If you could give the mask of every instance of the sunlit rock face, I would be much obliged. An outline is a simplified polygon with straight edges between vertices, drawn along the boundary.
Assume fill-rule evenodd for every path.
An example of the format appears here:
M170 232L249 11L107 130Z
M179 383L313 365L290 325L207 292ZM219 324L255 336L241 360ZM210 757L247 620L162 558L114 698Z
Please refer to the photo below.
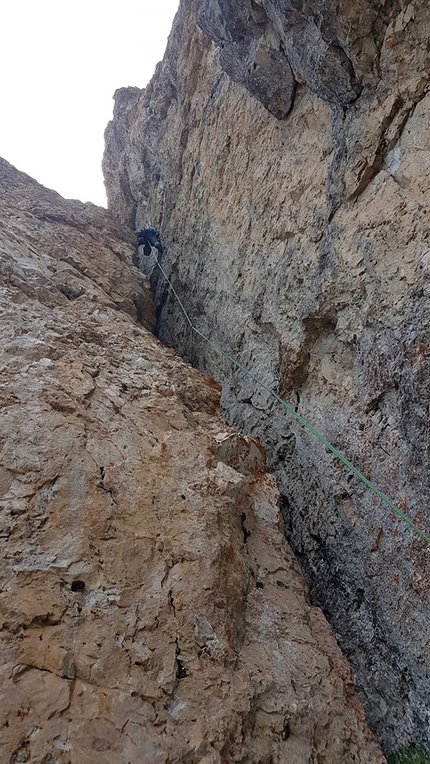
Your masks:
M283 535L276 480L266 472L264 450L256 439L240 437L220 419L218 385L185 363L150 334L154 312L145 276L133 265L133 236L103 209L64 200L0 160L0 363L1 367L0 472L0 579L0 761L12 764L147 764L177 762L220 764L228 762L300 764L317 760L338 764L382 764L384 759L364 720L350 671L320 610L310 605L306 583Z
M428 452L430 243L429 238L429 5L423 0L382 4L368 0L340 2L182 2L163 61L145 92L126 89L117 92L114 118L106 133L105 171L110 207L120 220L135 225L159 224L166 249L164 262L197 327L283 396L421 526L430 531ZM223 383L222 404L230 423L262 440L280 487L287 535L309 579L313 600L322 607L354 669L369 722L387 751L430 739L428 622L429 610L429 551L425 543L385 508L250 380L245 378L191 332L171 292L148 260L147 270L156 291L159 337Z

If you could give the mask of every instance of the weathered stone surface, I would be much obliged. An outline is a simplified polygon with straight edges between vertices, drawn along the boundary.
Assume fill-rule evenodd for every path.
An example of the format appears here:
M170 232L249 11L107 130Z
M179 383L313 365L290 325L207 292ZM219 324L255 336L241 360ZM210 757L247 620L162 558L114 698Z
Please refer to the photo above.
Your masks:
M288 114L292 106L296 84L290 64L269 21L264 7L252 1L248 3L228 2L203 2L199 5L197 18L203 30L209 34L220 46L220 61L223 68L235 82L243 84L254 96L258 98L275 117L282 118Z
M1 573L0 616L0 761L12 764L152 764L159 762L303 764L318 761L334 764L382 764L384 759L364 721L350 671L320 610L309 604L306 584L282 533L275 479L265 472L264 453L258 442L227 429L219 417L219 387L165 348L141 324L152 324L152 303L142 274L133 266L128 234L102 209L65 201L0 161L0 304L1 326L0 443Z
M200 26L220 47L220 64L233 80L245 86L275 117L280 118L287 116L292 106L297 82L305 83L315 92L326 100L344 106L355 100L360 92L352 64L341 43L342 33L330 3L321 1L311 2L287 2L280 0L256 2L252 0L203 0L198 6L196 18ZM356 26L361 26L361 19L356 17L348 21L359 22Z
M128 314L151 331L155 319L152 299L146 280L138 270L130 268L130 248L135 242L135 236L104 210L93 205L63 199L60 195L41 186L27 175L17 172L13 166L0 158L0 231L2 250L0 273L3 284L16 288L21 295L37 301L52 309L65 307L77 300L105 308L116 309Z
M270 385L278 385L281 393L421 526L430 531L428 438L430 331L429 296L430 267L429 214L429 69L430 9L425 1L382 4L370 1L332 3L229 3L199 2L198 21L223 48L216 48L196 24L197 6L192 2L182 2L163 63L148 88L135 101L134 118L125 125L119 100L116 118L107 131L106 165L110 205L119 218L134 225L161 224L166 266L198 327ZM280 484L288 536L310 580L313 600L322 606L354 668L369 720L387 752L415 741L430 742L430 659L428 640L430 566L427 545L383 507L264 394L191 333L173 297L154 270L160 338L223 383L222 403L232 424L262 439ZM287 58L298 83L291 112L286 120L277 120L241 86L227 77L222 68L256 95L243 73L268 29L291 42ZM350 60L359 92L351 85L354 101L342 96L335 65L321 58L321 67L313 67L309 30ZM278 75L265 70L273 91ZM125 182L134 204L119 189ZM296 61L292 52L301 50L302 59Z

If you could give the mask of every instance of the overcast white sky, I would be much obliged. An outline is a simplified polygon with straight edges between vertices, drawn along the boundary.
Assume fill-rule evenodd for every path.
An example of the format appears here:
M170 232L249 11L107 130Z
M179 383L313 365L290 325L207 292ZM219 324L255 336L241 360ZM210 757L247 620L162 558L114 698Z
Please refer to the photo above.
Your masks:
M145 87L162 57L179 0L116 0L110 3L104 0L2 0L0 11L0 24L2 35L0 50L1 93L0 156L48 187L54 189L66 197L106 205L101 169L104 130L112 115L114 91L120 87L130 86Z

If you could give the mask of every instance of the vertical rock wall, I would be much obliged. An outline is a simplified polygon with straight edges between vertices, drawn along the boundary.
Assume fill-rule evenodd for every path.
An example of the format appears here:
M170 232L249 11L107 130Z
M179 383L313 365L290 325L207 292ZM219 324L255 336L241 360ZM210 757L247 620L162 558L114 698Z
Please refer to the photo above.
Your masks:
M168 269L198 328L274 387L422 527L430 530L428 440L430 335L429 318L430 247L429 230L429 9L426 1L309 3L276 1L233 3L209 1L181 3L165 57L146 91L118 90L114 118L107 130L104 166L110 206L120 219L134 227L155 223L161 227ZM287 535L310 580L313 600L324 609L356 674L369 721L388 752L415 741L430 742L430 659L428 637L430 567L428 546L396 518L264 394L191 333L173 297L154 270L160 338L223 383L222 403L231 423L263 440L281 489Z
M350 671L320 610L310 605L306 583L282 534L277 483L266 471L263 449L254 438L243 439L224 425L219 414L219 386L184 363L152 336L153 306L146 280L132 262L131 235L104 210L61 199L0 159L0 408L0 761L5 764L231 764L303 764L318 761L333 764L383 764L384 759L364 719Z

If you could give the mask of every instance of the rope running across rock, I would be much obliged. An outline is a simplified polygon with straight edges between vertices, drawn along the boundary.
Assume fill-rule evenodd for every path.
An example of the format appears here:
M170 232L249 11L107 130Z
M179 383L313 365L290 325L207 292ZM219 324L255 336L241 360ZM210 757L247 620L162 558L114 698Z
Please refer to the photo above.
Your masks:
M310 432L365 485L370 490L380 499L405 523L430 545L430 536L423 531L401 510L371 481L367 478L320 433L292 407L250 371L200 331L193 323L179 296L173 286L157 257L155 257L156 264L170 287L191 329L222 355L265 390L297 420L300 424Z

